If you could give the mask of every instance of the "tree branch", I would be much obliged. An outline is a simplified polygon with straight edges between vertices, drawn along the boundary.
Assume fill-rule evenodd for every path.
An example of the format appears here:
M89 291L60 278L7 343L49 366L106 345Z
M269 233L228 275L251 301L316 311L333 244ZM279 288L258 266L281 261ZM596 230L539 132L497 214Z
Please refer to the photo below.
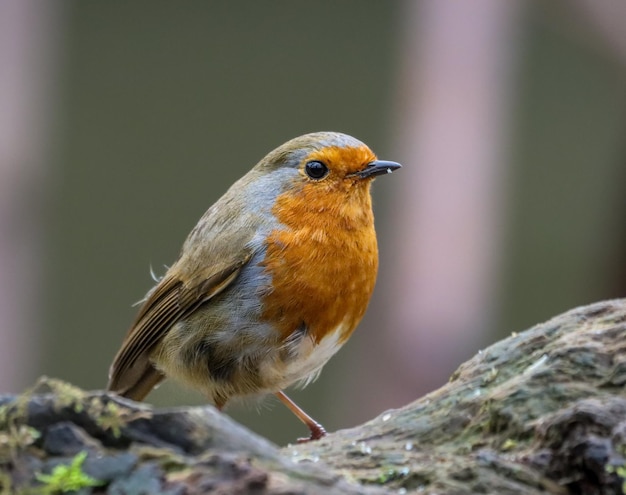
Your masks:
M620 494L626 475L626 300L615 300L578 308L491 346L461 366L444 387L402 408L388 412L359 427L334 433L320 441L280 449L209 407L159 410L100 392L84 392L60 381L44 379L35 388L17 397L3 397L0 401L0 493L54 493L51 479L62 478L55 466L72 466L78 479L96 480L100 486L85 486L80 493L233 493L396 493L400 490L442 494L475 493L510 494ZM76 459L83 451L88 454L81 466Z

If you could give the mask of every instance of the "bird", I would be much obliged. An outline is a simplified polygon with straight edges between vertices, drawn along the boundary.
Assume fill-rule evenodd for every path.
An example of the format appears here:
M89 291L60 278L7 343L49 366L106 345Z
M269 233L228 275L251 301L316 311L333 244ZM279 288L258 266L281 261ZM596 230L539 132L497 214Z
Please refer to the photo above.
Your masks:
M107 390L140 402L167 376L201 393L221 411L231 399L275 395L309 428L310 436L301 441L317 440L326 435L326 430L283 392L292 384L306 385L316 378L324 365L345 343L363 317L373 292L378 270L378 251L370 191L373 179L401 168L398 162L379 160L367 145L352 136L337 132L314 132L297 137L272 150L206 211L184 242L178 258L147 294L110 367Z

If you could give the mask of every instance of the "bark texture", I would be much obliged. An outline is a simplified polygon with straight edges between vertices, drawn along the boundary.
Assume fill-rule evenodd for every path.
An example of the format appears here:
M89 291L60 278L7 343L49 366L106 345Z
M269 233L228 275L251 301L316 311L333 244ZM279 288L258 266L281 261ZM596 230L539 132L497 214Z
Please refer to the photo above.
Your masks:
M578 308L495 344L459 367L446 386L398 410L392 410L356 428L335 432L320 441L280 448L259 437L210 407L158 410L100 392L84 392L60 381L45 379L21 396L0 398L0 494L60 493L155 494L245 493L266 494L366 493L503 494L624 494L626 468L626 300L614 300Z

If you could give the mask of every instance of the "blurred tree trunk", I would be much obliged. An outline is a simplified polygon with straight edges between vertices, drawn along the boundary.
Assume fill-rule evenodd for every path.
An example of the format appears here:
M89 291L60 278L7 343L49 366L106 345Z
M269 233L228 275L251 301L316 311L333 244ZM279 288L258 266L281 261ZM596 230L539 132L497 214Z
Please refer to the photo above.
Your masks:
M49 162L50 140L50 106L57 60L55 52L60 3L46 2L38 0L5 0L0 3L0 137L0 322L0 391L16 391L32 381L36 372L40 347L38 334L42 309L42 298L38 288L41 284L43 243L45 227L46 185L46 168Z
M354 401L370 411L379 410L380 404L400 404L445 382L457 363L489 340L498 303L498 278L502 247L502 224L507 186L507 157L517 55L517 41L522 15L523 1L482 0L470 3L427 0L403 2L399 79L397 86L393 157L403 164L401 183L394 186L395 198L389 210L390 219L379 222L393 238L381 240L382 254L380 279L371 313L377 319L370 325L375 328L360 345L378 355L383 352L390 356L390 366L384 368L364 367L352 380L362 382L364 372L370 385L365 389L352 383L347 386Z

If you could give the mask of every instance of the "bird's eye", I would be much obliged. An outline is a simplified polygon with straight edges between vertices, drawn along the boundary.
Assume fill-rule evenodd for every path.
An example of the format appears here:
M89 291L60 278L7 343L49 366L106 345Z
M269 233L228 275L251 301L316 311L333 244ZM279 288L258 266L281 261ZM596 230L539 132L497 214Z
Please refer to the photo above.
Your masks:
M329 170L327 166L323 163L319 161L311 161L306 163L305 167L305 171L308 176L312 179L319 180L323 178L328 174Z

